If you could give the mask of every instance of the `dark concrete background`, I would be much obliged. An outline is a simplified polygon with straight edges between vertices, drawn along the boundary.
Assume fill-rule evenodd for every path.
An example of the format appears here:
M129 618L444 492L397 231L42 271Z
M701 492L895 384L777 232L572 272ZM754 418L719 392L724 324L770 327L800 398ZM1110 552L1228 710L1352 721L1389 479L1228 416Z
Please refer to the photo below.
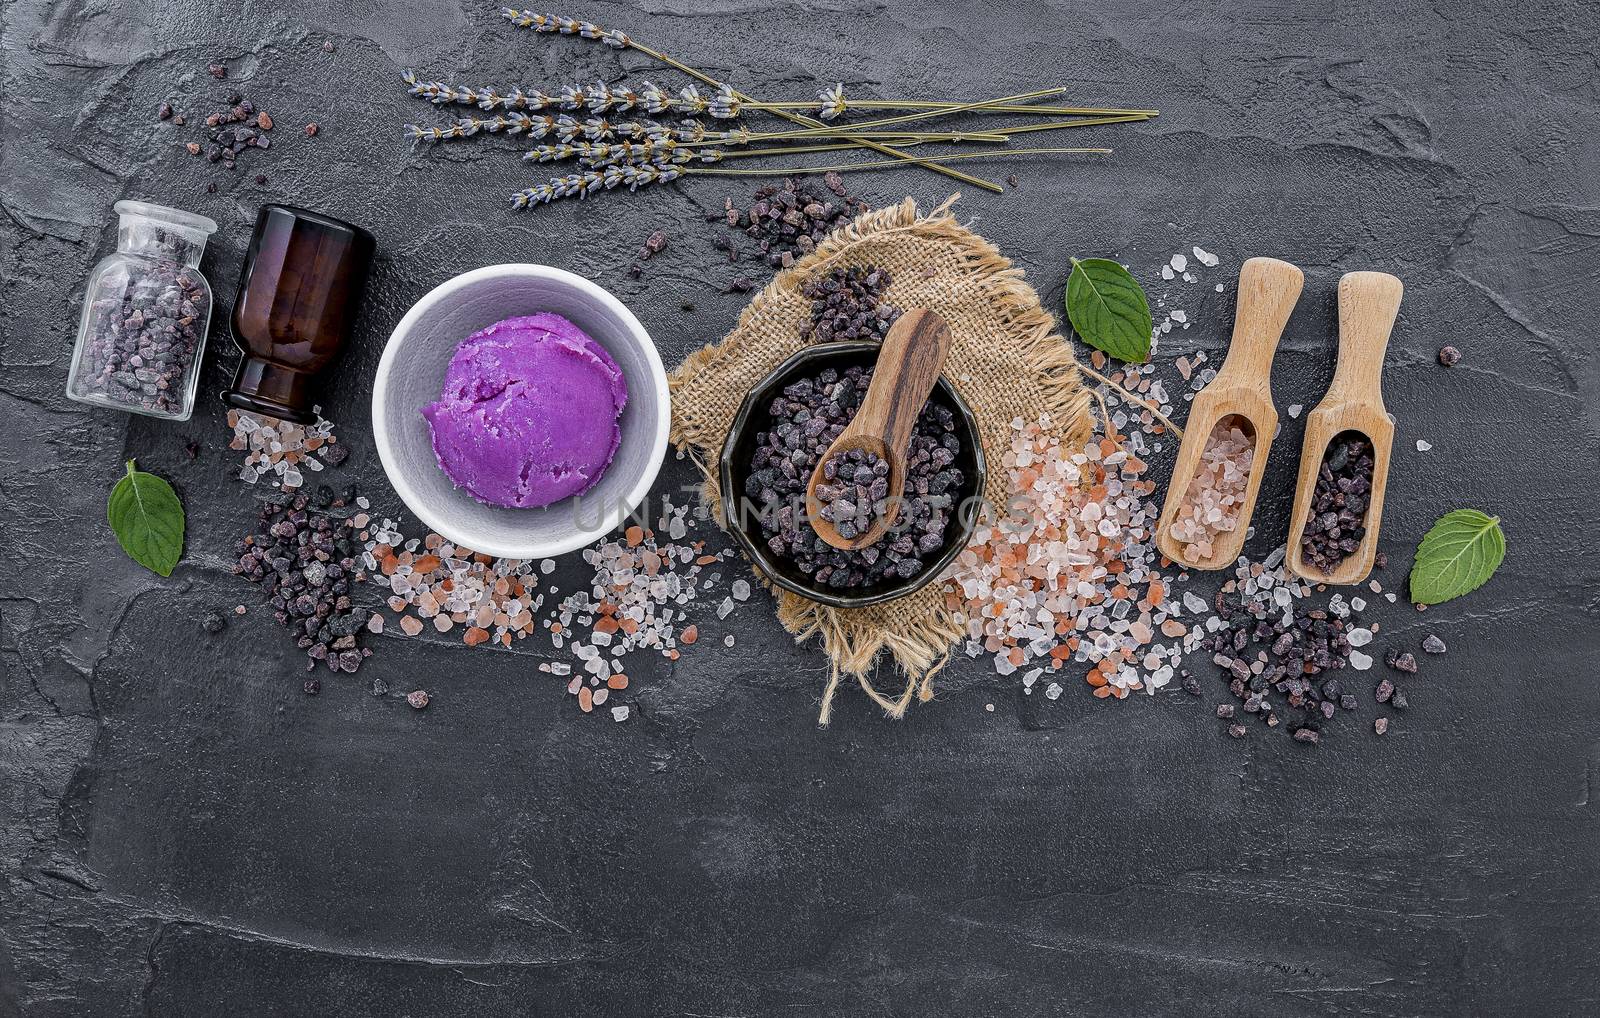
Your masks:
M234 483L216 392L235 360L219 324L196 419L178 426L86 409L61 394L85 275L114 244L112 201L148 197L214 216L222 225L205 261L224 317L255 208L268 199L303 203L369 226L382 248L356 344L327 403L355 453L341 475L396 510L370 442L365 394L385 336L413 299L456 272L497 261L544 261L589 275L620 294L650 327L668 363L727 330L738 309L699 214L749 187L711 180L512 215L504 199L531 178L505 141L412 151L397 128L433 112L403 95L401 70L481 84L676 78L637 55L514 31L487 6L323 1L303 4L4 0L0 34L0 1014L1123 1015L1591 1015L1600 1009L1600 788L1596 551L1600 111L1595 9L1585 2L936 4L715 0L574 8L770 97L800 97L833 80L879 96L989 97L1062 81L1084 100L1161 107L1159 123L1074 133L1118 150L1109 160L1008 165L1023 185L998 197L969 190L960 204L1058 307L1069 255L1115 254L1150 281L1166 255L1198 242L1226 259L1272 254L1304 266L1308 283L1274 371L1279 405L1316 403L1331 373L1334 283L1343 270L1388 269L1408 284L1385 381L1400 432L1384 535L1396 587L1428 522L1459 504L1503 514L1512 552L1488 588L1419 617L1406 605L1375 607L1385 643L1439 632L1453 649L1408 685L1413 706L1380 741L1369 699L1315 751L1263 730L1240 744L1221 736L1210 706L1177 693L1112 705L1090 699L1074 674L1055 703L966 662L900 724L846 694L828 731L814 725L824 659L789 640L757 599L681 662L639 659L630 724L583 716L536 664L552 652L542 638L493 654L446 639L382 639L362 676L301 695L301 656L259 611L206 639L199 615L255 596L227 567L261 493ZM175 481L190 511L186 560L167 581L120 554L104 523L104 498L127 455ZM232 174L185 155L155 105L205 110L217 58L280 125L274 148ZM1300 423L1286 419L1258 518L1258 556L1282 536ZM1164 353L1224 347L1233 288L1188 305L1198 323ZM856 179L869 199L943 198L944 180L909 169ZM662 227L674 244L638 281L625 273L641 240ZM400 697L418 684L437 696L421 714ZM1451 372L1433 363L1445 341L1466 353ZM682 463L668 462L663 488L691 480ZM558 574L569 588L586 574L572 556Z

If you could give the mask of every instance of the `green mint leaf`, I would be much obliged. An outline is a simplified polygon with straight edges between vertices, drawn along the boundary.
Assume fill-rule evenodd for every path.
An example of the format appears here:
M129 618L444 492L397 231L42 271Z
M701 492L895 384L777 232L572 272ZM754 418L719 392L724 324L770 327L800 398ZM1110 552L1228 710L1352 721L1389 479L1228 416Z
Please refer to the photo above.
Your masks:
M1125 362L1144 362L1150 357L1153 328L1153 318L1144 292L1132 275L1119 263L1104 258L1074 259L1065 297L1067 314L1075 331L1089 345Z
M1414 603L1433 605L1458 597L1477 589L1493 575L1505 556L1506 543L1499 519L1472 509L1458 509L1445 514L1433 526L1420 543L1409 579L1411 597Z
M107 513L109 524L123 550L135 561L162 576L170 576L181 556L185 525L184 509L174 490L166 480L152 474L136 470L133 460L128 460L126 475L115 485L108 500Z

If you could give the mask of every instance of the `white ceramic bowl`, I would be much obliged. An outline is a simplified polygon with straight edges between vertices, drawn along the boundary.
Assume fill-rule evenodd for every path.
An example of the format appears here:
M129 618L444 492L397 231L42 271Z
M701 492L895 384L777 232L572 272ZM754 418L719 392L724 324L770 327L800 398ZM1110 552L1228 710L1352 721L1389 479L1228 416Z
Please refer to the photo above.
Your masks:
M530 264L502 264L466 272L432 289L405 314L390 338L379 363L373 387L373 424L376 447L390 482L405 504L424 524L459 546L500 557L528 559L554 556L580 548L610 533L647 495L665 456L671 404L664 368L654 344L637 318L614 296L591 281L559 268ZM536 510L487 506L455 486L438 464L431 445L431 430L420 409L438 398L449 361L461 340L499 320L549 311L566 317L607 350L623 372L629 395L620 420L621 440L616 455L596 485L583 494Z

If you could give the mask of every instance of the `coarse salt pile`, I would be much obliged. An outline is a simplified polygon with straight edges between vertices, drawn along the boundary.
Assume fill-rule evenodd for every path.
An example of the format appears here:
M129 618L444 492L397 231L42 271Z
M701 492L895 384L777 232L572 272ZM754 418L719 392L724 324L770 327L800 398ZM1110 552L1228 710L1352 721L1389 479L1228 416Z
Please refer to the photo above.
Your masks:
M946 586L946 603L967 625L967 655L991 654L1000 675L1021 671L1028 691L1047 668L1058 671L1069 660L1092 663L1087 679L1097 696L1122 698L1140 688L1152 694L1172 679L1187 627L1176 616L1182 613L1168 596L1171 584L1156 571L1159 557L1152 540L1158 510L1150 499L1156 484L1142 477L1147 464L1122 443L1109 438L1092 439L1083 450L1068 452L1048 432L1049 418L1033 423L1013 420L1013 445L1003 458L1014 495L1003 520L981 522L970 545L957 557ZM1061 691L1054 681L1045 692L1053 700Z
M468 647L491 642L506 646L535 632L544 597L537 591L541 575L555 570L553 559L537 563L527 560L499 558L461 548L432 532L422 539L404 540L392 521L384 519L363 532L366 543L364 560L377 583L389 586L388 607L400 616L398 624L404 634L415 637L429 624L441 634L462 626L462 640ZM384 629L384 618L375 615L368 627L377 633ZM368 527L369 519L364 513L354 518L357 526Z
M1172 522L1171 533L1176 540L1183 542L1190 562L1201 562L1211 559L1216 536L1235 530L1248 483L1255 452L1255 442L1232 417L1225 417L1217 422L1207 439L1194 473Z
M621 539L609 539L583 550L583 558L594 570L589 591L578 592L562 600L546 623L556 649L565 646L581 665L575 675L569 662L542 662L540 671L561 676L571 675L567 691L578 698L580 709L587 712L606 703L612 691L624 689L630 684L623 665L628 653L638 650L653 650L674 661L680 656L679 645L691 645L698 640L698 627L690 623L678 634L676 628L700 593L720 579L720 572L704 572L733 554L730 550L707 554L703 541L689 539L690 509L665 502L655 531L634 525L627 528ZM749 582L737 579L716 612L724 619L750 594ZM707 513L702 505L693 511L696 522ZM625 720L628 712L613 710L615 720Z
M263 479L287 492L293 492L305 483L306 473L323 471L325 464L337 466L348 456L348 450L337 442L332 423L318 415L315 424L304 425L238 410L228 410L227 421L234 434L228 448L246 453L238 476L244 483L255 484Z

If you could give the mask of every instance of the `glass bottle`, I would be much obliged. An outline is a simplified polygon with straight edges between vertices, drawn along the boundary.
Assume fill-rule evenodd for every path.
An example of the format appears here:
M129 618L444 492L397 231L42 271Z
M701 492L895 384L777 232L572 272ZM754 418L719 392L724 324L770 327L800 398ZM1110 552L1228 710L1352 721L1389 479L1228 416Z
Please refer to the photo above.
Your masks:
M74 400L160 418L186 421L192 414L212 307L212 289L198 267L210 235L218 228L209 218L146 202L123 200L113 206L119 217L117 251L101 260L91 271L67 383L67 395Z
M307 424L315 422L315 386L331 370L350 335L375 249L374 237L360 227L308 209L270 203L261 208L244 261L232 319L233 339L243 354L231 387L221 395L227 405L277 419Z

